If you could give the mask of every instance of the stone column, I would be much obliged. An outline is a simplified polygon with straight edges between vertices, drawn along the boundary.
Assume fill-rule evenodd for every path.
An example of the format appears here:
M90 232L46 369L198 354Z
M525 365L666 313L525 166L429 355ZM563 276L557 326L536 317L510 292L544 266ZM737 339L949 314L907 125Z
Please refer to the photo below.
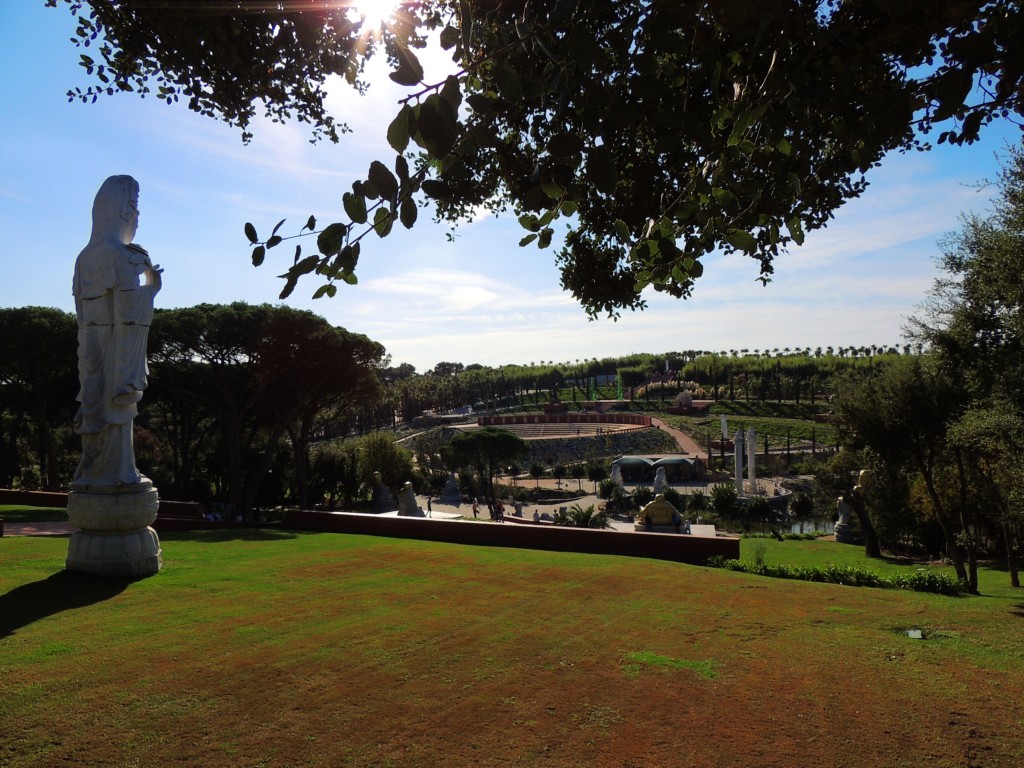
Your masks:
M757 492L756 469L756 434L754 428L750 427L748 431L747 440L748 462L748 478L749 494L752 495Z
M735 436L734 441L735 469L735 483L737 495L743 496L743 476L744 446L744 431L738 430Z

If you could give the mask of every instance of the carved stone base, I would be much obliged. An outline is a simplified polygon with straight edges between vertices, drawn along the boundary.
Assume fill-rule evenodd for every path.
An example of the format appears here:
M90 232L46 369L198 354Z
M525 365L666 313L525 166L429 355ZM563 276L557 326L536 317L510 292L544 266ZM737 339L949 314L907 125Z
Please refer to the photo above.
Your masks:
M837 523L834 528L835 541L841 543L860 545L864 543L863 535L859 528L852 525Z
M156 518L158 503L158 492L148 482L139 486L110 489L105 492L88 492L72 491L68 497L68 513L70 522L83 530L71 534L66 562L67 570L103 575L142 576L158 573L162 566L162 553L157 533L149 526Z

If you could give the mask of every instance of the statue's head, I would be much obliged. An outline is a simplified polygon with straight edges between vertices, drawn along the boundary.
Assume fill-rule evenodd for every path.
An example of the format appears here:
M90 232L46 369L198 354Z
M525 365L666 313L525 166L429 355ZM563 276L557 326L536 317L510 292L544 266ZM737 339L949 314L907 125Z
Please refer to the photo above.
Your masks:
M138 201L139 185L135 179L126 175L110 176L104 181L96 195L92 209L93 223L93 238L114 236L127 244L134 238L138 224Z

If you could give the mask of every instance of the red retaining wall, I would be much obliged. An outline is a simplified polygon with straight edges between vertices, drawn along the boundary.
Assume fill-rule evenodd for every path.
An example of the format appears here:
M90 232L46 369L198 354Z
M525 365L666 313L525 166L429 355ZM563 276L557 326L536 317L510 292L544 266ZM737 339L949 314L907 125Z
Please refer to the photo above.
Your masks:
M622 413L610 413L606 414L569 412L569 413L519 414L487 416L478 417L478 422L480 426L512 424L578 424L589 423L627 424L645 427L651 427L651 416L644 414Z
M699 565L716 554L731 559L739 558L740 546L738 537L699 537L669 534L579 529L549 526L506 525L351 513L335 513L301 510L287 512L283 527L298 530L382 536L481 546L500 546L551 551L643 557Z

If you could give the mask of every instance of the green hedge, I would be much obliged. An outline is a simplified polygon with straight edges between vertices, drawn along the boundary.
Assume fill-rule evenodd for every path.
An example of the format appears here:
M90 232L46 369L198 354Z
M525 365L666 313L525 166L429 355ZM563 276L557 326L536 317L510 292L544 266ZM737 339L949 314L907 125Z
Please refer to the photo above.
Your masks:
M867 569L843 565L807 566L752 564L717 556L708 560L707 565L733 571L777 578L793 579L851 586L906 590L954 596L967 594L967 587L963 582L945 574L924 571L888 576L883 576Z

